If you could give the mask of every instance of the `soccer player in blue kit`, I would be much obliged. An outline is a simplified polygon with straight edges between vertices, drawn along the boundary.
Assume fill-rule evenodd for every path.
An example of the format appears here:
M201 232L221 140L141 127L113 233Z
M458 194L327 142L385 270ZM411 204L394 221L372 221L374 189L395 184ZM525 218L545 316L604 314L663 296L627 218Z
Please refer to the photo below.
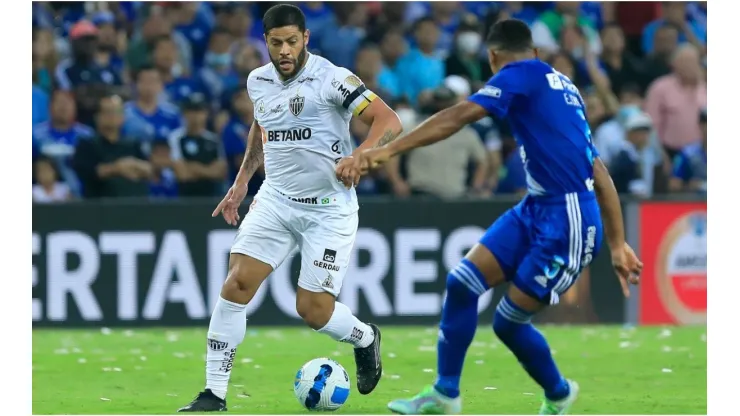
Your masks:
M493 324L494 333L512 352L532 379L544 389L544 398L539 414L565 414L576 400L579 390L578 384L563 377L555 364L545 338L531 323L532 316L548 306L557 304L560 296L574 284L580 273L599 252L604 231L611 252L613 265L625 296L629 295L629 284L637 284L642 264L626 242L619 199L610 176L592 143L583 100L578 90L568 78L537 58L530 30L524 22L510 18L494 24L488 37L489 59L494 75L483 88L465 101L434 115L406 136L379 148L368 150L361 154L350 169L337 169L337 177L346 183L358 180L360 174L379 166L395 155L443 140L463 127L491 114L508 121L519 146L527 176L528 194L521 202L495 221L478 243L446 277L447 296L443 308L438 340L438 375L434 384L411 399L390 401L388 409L401 414L455 414L461 412L460 381L464 358L476 331L478 298L488 290L505 282L511 282L508 291L497 306Z

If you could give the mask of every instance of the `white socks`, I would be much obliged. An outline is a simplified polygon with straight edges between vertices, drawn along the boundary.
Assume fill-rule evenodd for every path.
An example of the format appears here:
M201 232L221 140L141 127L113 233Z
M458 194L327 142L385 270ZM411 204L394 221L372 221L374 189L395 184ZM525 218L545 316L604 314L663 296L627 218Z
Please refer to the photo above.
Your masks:
M211 318L208 332L206 366L206 389L210 389L218 397L225 399L226 393L236 351L237 346L243 341L246 333L246 306L225 300L219 297Z
M370 345L374 339L374 334L370 326L360 321L355 317L347 306L339 302L335 302L334 312L326 325L317 331L328 335L335 340L352 344L356 348L364 348Z

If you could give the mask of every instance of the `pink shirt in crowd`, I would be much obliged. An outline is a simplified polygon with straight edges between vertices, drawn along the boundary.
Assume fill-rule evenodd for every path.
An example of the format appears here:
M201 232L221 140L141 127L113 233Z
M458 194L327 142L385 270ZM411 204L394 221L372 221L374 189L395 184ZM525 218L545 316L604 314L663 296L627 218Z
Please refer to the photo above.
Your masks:
M647 94L645 105L645 109L652 119L658 135L663 145L672 150L677 151L690 144L699 140L701 136L699 121L699 116L701 109L706 107L707 101L707 92L706 85L702 80L698 85L692 86L682 85L676 75L667 75L656 80L650 87Z

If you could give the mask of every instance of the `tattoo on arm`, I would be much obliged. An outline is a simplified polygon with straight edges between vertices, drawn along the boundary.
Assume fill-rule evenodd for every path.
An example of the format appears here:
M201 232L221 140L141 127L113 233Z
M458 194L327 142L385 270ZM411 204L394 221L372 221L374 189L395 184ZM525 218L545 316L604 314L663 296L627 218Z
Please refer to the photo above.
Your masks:
M391 130L386 130L384 134L378 142L376 147L381 147L393 141L398 135L398 134Z
M242 163L241 169L249 179L264 162L264 156L262 139L261 135L262 135L258 125L254 122L248 138L248 149Z

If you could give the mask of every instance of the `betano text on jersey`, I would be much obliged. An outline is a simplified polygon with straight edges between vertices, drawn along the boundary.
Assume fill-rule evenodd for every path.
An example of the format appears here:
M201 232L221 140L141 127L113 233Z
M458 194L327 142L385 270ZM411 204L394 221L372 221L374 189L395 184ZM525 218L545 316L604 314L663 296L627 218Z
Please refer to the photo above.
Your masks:
M247 84L249 95L254 104L255 119L261 128L264 154L264 164L266 179L263 185L298 202L322 205L344 205L351 210L358 210L356 195L354 189L347 189L335 177L335 164L342 158L351 155L353 148L349 130L349 123L353 115L359 115L376 97L351 71L334 65L324 58L309 53L305 67L293 78L283 82L271 62L255 70L249 75Z

